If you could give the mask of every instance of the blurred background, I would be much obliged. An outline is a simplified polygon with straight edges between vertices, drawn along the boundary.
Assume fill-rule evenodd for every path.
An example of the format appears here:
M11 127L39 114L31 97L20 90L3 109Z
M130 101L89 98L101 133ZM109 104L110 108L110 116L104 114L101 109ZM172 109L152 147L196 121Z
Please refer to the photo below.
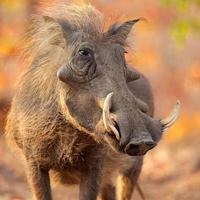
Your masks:
M124 20L133 18L144 17L148 21L139 23L134 27L133 34L133 50L128 49L127 60L140 71L146 75L150 82L153 90L155 102L155 116L160 117L166 116L178 98L181 102L181 113L179 119L172 128L168 130L159 145L145 157L144 167L140 180L140 184L143 190L147 200L200 200L200 0L91 0L90 2L103 12L107 20L121 16ZM20 0L0 0L0 99L5 97L5 106L7 98L12 93L17 76L22 71L23 65L18 58L19 50L23 46L22 35L28 23L30 16L36 11L57 2L62 2L58 0ZM13 200L30 199L30 192L26 182L23 166L18 159L17 155L13 156L5 142L1 133L0 138L0 200ZM56 199L77 199L77 188L69 188L59 187L54 189L53 193ZM3 131L3 126L6 115L6 110L0 111L0 127L2 133ZM134 194L135 199L140 199L136 190ZM80 0L74 2L83 3Z

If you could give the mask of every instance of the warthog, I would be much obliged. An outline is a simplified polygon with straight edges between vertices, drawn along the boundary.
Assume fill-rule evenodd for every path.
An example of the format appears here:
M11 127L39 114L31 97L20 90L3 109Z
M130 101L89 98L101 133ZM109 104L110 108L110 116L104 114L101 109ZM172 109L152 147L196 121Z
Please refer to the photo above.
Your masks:
M138 72L126 64L124 53L127 38L133 26L139 19L113 24L107 31L103 32L103 18L100 12L90 5L82 6L83 7L66 5L67 6L56 6L47 10L40 16L36 16L28 32L28 42L26 55L30 55L30 63L24 71L18 82L8 118L6 128L7 138L14 143L24 156L26 163L27 174L35 199L40 200L51 200L50 179L66 184L80 184L79 200L94 200L98 197L104 200L129 200L141 170L143 157L146 152L156 146L164 130L174 122L177 116L179 105L178 103L171 115L165 120L153 119L153 103L152 96L148 81Z

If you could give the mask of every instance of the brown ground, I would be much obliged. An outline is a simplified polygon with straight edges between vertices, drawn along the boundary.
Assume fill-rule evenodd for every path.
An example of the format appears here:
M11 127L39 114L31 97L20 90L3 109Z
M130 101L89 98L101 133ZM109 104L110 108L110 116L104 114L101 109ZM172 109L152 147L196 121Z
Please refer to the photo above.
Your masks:
M140 180L140 184L145 194L147 200L200 200L200 135L195 134L178 141L179 142L170 142L165 139L151 152L146 156L143 171ZM0 137L0 200L24 200L31 199L31 195L24 175L24 168L19 159L19 156L9 152L2 137ZM73 200L78 199L78 188L65 188L61 186L53 189L53 193L54 199L62 200L67 199ZM141 199L136 190L132 198L136 200Z

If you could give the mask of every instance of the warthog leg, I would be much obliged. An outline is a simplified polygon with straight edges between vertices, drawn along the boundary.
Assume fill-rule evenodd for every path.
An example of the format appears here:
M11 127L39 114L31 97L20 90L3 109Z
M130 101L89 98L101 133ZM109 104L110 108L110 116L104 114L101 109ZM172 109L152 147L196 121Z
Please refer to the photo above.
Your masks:
M34 199L37 200L52 200L51 196L51 192L49 175L48 170L46 170L42 169L40 165L38 165L38 163L30 161L30 163L28 160L27 167L28 173L27 171L28 179L29 181L34 195Z

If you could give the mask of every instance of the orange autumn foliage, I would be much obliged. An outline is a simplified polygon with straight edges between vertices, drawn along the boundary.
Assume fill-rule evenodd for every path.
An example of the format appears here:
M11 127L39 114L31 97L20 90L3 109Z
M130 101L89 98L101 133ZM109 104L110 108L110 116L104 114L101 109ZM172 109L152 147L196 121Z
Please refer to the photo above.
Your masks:
M170 36L169 28L171 23L176 15L173 7L164 7L159 0L149 0L144 7L143 1L135 0L121 0L115 1L95 0L90 2L93 4L105 14L105 26L115 19L121 21L141 17L148 19L140 23L134 27L132 40L133 44L132 50L128 48L127 60L135 66L148 77L152 85L156 102L156 115L161 116L169 111L166 107L173 104L176 98L181 98L181 114L180 118L177 122L168 132L166 137L170 140L177 140L192 132L199 133L200 127L200 106L198 102L200 98L200 53L200 49L199 38L191 33L185 45L182 49L177 48L174 42ZM1 28L0 31L0 94L5 94L5 91L9 90L14 84L15 77L19 72L22 66L17 60L18 50L23 46L21 36L26 27L26 23L32 11L39 10L60 0L49 0L42 3L39 1L34 1L35 5L29 0L19 0L15 1L7 0L2 0L0 4L3 11L0 15ZM81 0L74 0L73 2L81 4L86 1ZM192 16L192 11L190 11Z

